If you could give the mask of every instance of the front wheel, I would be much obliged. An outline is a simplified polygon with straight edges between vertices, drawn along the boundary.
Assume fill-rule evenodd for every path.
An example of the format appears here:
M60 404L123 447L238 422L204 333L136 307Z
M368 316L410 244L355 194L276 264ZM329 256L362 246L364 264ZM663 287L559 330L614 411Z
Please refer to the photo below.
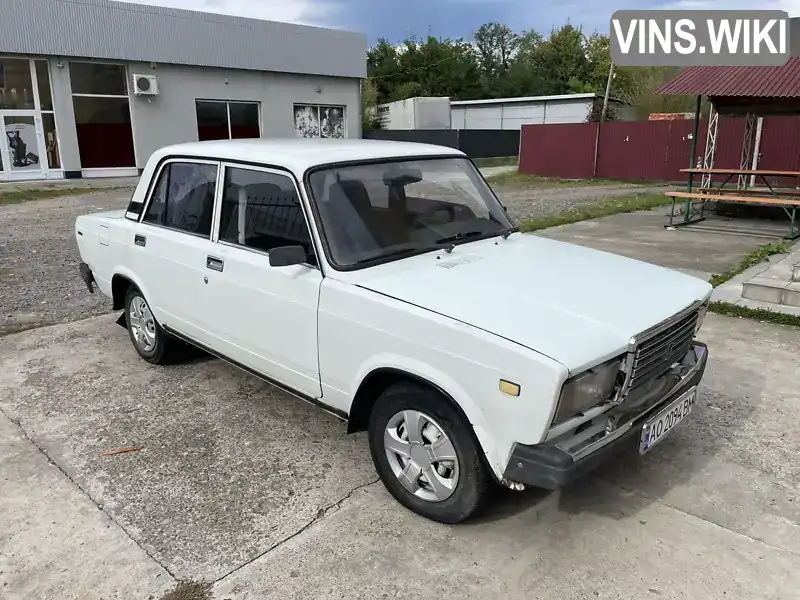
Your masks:
M389 387L376 402L370 417L369 434L370 449L375 466L387 490L402 504L411 510L431 520L451 524L460 522L474 515L485 503L491 491L493 480L470 426L445 397L435 391L418 385L403 383Z

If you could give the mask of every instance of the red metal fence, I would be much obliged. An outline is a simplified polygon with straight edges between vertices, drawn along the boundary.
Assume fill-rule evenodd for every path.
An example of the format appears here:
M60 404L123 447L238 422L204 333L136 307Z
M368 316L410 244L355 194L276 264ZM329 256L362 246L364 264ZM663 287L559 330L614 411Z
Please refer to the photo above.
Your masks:
M689 155L694 122L689 119L639 122L608 122L599 127L596 123L524 125L522 129L519 165L520 172L545 176L568 178L604 178L622 180L684 181L687 177L678 170L696 164L703 155L706 143L707 122L700 122L695 158L691 161ZM800 117L792 116L764 117L760 146L759 168L779 170L800 170ZM716 149L715 168L739 168L745 124L744 117L720 117ZM595 142L598 146L597 165L594 161Z

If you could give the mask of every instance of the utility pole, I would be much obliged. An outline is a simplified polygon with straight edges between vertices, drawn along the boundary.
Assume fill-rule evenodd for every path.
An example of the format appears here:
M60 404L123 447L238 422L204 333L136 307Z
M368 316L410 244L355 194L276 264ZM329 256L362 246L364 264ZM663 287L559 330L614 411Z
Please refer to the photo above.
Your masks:
M599 121L596 128L596 134L593 165L592 178L596 177L597 171L597 165L599 148L600 130L602 123L605 121L614 70L614 62L611 61L602 110Z
M604 99L602 111L600 119L601 123L605 121L611 87L614 71L615 66L613 61L611 61L610 66L606 89Z

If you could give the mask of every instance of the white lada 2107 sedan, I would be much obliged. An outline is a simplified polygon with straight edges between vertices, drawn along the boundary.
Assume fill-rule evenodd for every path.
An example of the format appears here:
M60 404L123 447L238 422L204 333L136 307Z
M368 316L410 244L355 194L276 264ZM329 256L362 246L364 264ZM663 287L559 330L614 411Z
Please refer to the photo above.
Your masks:
M384 141L291 139L203 142L164 147L150 158L127 210L80 216L75 225L86 285L114 299L139 356L152 363L165 362L178 341L191 343L347 420L349 432L367 430L373 463L388 490L401 504L431 519L452 524L475 514L496 482L518 490L530 485L554 490L622 451L646 453L692 412L697 387L707 363L707 347L693 340L704 318L711 287L700 279L627 258L518 232L481 174L463 153L439 146Z

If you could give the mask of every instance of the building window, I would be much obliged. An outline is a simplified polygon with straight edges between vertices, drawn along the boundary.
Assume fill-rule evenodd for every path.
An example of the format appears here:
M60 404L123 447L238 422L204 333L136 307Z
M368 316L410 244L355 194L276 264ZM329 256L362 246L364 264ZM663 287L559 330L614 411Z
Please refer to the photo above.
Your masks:
M60 153L58 145L50 79L49 66L47 60L34 60L39 100L41 111L46 156L50 169L61 169Z
M70 74L73 96L73 101L81 163L83 169L100 168L136 167L135 159L125 65L98 63L70 62Z
M298 137L311 138L345 138L345 111L344 107L317 105L294 104L294 124L295 132Z
M1 58L0 63L0 109L13 110L32 110L36 109L35 97L30 63L29 59Z
M238 139L257 138L261 136L259 119L260 107L259 103L253 102L240 102L196 100L196 109L198 128L198 139L202 141L224 139Z

